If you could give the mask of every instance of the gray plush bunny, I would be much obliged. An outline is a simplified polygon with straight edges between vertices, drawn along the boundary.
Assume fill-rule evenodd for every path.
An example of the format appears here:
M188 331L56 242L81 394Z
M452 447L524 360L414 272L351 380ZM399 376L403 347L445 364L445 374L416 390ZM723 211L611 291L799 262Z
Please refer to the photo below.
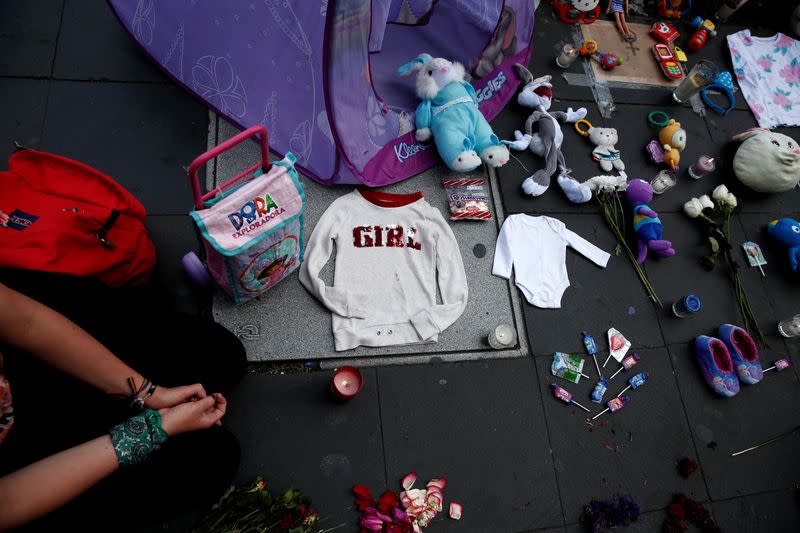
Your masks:
M585 117L587 113L586 108L579 108L576 112L569 107L566 112L548 112L552 99L551 75L547 75L534 79L532 74L522 64L514 64L517 74L524 84L517 101L523 106L535 108L525 123L525 133L515 130L515 141L503 141L513 149L518 151L529 149L535 154L545 159L545 168L539 170L525 180L522 185L524 192L533 196L539 196L549 188L552 175L558 170L557 181L568 198L575 203L584 203L591 199L591 190L571 177L561 150L563 135L559 122L575 122ZM538 132L533 132L533 124L538 125Z

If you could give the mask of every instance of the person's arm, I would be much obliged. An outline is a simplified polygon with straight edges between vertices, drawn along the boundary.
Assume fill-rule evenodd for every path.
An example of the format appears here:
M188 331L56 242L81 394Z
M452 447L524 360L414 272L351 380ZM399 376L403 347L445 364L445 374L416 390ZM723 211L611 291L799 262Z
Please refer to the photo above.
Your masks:
M131 393L127 378L132 378L138 385L144 381L144 377L119 359L94 338L64 316L32 299L0 284L0 342L19 349L35 356L50 365L107 393ZM157 387L153 395L146 403L147 407L159 408L172 406L195 397L202 397L206 395L201 384L173 388Z
M42 516L66 504L115 471L119 468L119 460L110 436L106 435L48 457L0 478L0 531L10 530ZM215 394L193 402L183 403L171 408L160 410L162 430L170 437L183 433L208 428L220 422L226 411L227 403L222 394Z
M443 304L435 304L420 311L411 317L411 322L421 340L426 340L443 331L455 322L461 315L466 308L468 297L468 286L462 259L457 241L450 227L437 209L430 207L428 219L432 226L436 244L436 261L437 279Z
M610 11L612 3L613 0L609 0L608 3L607 8L605 13L608 14L610 13Z
M106 435L48 457L12 473L0 478L0 531L5 531L19 526L61 507L115 471L119 465L110 437Z

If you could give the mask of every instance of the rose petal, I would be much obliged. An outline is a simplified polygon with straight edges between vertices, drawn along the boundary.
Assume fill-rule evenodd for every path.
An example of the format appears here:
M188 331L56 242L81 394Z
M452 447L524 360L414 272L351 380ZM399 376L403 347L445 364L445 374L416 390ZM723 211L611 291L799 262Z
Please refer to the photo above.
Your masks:
M401 483L404 489L407 491L411 489L415 483L417 479L416 473L411 472L404 477L403 478Z
M462 515L462 506L455 502L451 502L449 506L449 514L450 518L456 520L460 520Z
M353 486L352 491L355 495L361 498L366 498L371 499L372 495L369 488L361 484L356 484L358 485Z
M362 517L360 520L360 525L365 528L371 531L381 531L383 528L383 521L376 517Z
M447 483L446 479L442 478L435 478L433 479L432 479L428 482L427 487L431 487L434 486L440 488L438 489L443 489L445 488Z

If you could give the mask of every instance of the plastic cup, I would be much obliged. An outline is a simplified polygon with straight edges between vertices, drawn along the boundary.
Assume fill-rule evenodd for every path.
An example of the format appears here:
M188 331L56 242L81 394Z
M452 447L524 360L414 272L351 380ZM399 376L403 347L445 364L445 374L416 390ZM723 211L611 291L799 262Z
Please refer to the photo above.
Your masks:
M717 66L712 62L705 60L699 60L692 68L673 92L673 99L679 103L683 103L689 100L692 96L696 94L706 85L716 78L718 71Z

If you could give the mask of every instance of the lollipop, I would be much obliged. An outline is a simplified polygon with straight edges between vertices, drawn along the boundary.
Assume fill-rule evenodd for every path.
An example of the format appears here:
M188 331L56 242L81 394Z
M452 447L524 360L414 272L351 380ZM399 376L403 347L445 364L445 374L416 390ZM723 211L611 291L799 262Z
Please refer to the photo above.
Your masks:
M611 358L613 356L616 361L621 363L625 355L631 346L630 341L624 337L624 335L615 328L610 328L608 331L608 339L610 351L609 355L603 365L604 369Z
M621 366L609 379L609 381L618 374L622 371L627 371L631 369L640 360L640 356L635 353L624 358L621 362Z
M763 370L763 372L768 372L774 370L780 372L789 368L792 364L791 360L787 358L782 358L773 362L773 366Z
M607 390L607 382L604 378L600 378L596 384L591 394L591 401L595 403L601 404L604 395Z
M584 366L584 360L579 357L560 352L556 352L551 367L551 373L555 376L562 378L577 384L581 377L587 378L589 377L581 372Z
M616 397L619 397L630 388L636 389L646 383L648 379L648 374L645 372L641 372L634 375L630 378L628 380L629 385L622 390Z
M619 396L614 398L613 398L607 402L607 408L602 411L593 417L592 420L593 420L599 417L610 410L613 414L614 413L623 407L627 403L631 400L628 396Z
M550 384L553 389L554 396L562 401L568 405L573 404L590 413L589 409L574 401L571 393L560 387L554 384Z
M590 334L583 330L582 335L583 335L582 339L586 350L588 355L592 356L594 362L598 373L598 377L602 377L602 374L599 365L597 361L596 356L598 352L595 340Z

